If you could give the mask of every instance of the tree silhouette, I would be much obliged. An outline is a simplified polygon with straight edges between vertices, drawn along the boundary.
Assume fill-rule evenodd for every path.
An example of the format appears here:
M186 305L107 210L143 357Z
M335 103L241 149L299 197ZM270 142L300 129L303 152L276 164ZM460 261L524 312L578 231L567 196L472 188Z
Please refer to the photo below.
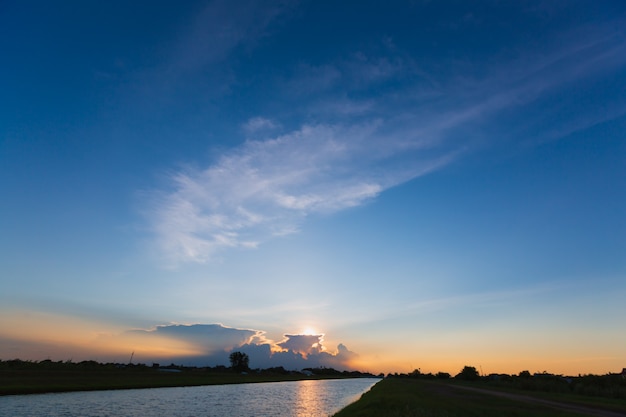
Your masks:
M249 358L247 354L238 351L236 352L232 352L229 357L232 369L237 372L243 372L249 370Z
M465 366L461 372L455 376L456 379L467 380L476 380L480 378L479 374L475 367L471 366Z

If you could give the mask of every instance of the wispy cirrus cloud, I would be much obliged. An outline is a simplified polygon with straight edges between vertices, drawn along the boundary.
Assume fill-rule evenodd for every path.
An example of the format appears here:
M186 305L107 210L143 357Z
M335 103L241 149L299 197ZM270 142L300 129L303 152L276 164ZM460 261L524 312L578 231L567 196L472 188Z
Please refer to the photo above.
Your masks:
M250 119L242 125L244 131L249 134L253 134L261 131L270 131L278 128L280 125L274 121L270 119L259 116Z
M169 61L173 71L179 72L190 71L197 71L224 59L238 46L254 44L257 40L265 35L269 25L280 16L288 12L291 8L288 2L278 1L259 2L252 0L245 0L238 4L235 9L230 2L222 0L215 0L210 2L196 14L175 44Z
M160 193L154 201L152 220L162 250L169 255L174 263L187 261L202 262L209 260L218 249L244 247L253 248L270 238L295 232L304 218L312 213L331 213L360 205L376 196L385 189L425 173L448 161L448 154L434 158L401 159L397 154L401 149L407 151L404 139L390 136L383 142L378 122L354 126L324 125L304 126L296 131L266 141L249 141L220 157L215 163L204 169L189 169L172 174L173 190L168 193ZM393 158L399 163L394 167L384 167ZM412 146L419 148L416 141Z
M367 203L389 188L442 168L456 160L464 153L477 148L476 139L486 131L495 137L491 142L507 140L521 143L530 135L535 138L583 129L612 115L622 115L624 106L618 103L600 113L580 107L561 112L551 102L561 102L570 85L625 67L626 43L617 33L594 28L587 30L584 42L579 41L577 32L540 52L520 52L516 58L471 75L462 73L445 79L427 73L396 47L386 51L389 57L356 53L351 58L315 65L299 64L289 82L279 81L277 96L288 102L290 117L297 119L296 127L281 134L268 135L284 128L279 116L252 117L240 125L249 137L266 135L264 140L247 140L204 167L182 169L170 175L171 189L157 192L149 210L150 221L160 249L173 265L188 262L207 262L224 248L255 248L269 239L297 232L305 217L318 213L332 213ZM550 126L540 125L549 118Z

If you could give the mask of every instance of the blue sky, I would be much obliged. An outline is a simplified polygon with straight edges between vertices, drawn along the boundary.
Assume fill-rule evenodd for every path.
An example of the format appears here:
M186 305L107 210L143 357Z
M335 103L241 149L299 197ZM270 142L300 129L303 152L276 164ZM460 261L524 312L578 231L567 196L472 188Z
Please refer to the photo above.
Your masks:
M563 373L602 373L619 370L626 362L626 335L621 331L626 288L626 8L620 1L511 3L450 1L372 2L164 2L108 3L11 1L0 6L1 80L0 121L0 358L125 360L133 350L141 362L168 360L201 364L220 363L232 349L247 350L258 366L315 364L375 371L457 371L467 364L495 372L548 371Z

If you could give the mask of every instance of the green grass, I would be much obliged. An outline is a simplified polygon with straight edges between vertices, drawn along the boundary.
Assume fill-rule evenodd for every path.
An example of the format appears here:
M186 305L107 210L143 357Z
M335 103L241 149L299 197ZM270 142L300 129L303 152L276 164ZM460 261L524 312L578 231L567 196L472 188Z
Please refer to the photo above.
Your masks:
M586 407L604 409L622 413L626 415L626 401L623 399L613 398L609 398L598 396L592 396L577 394L570 392L553 392L531 391L496 385L466 382L461 381L457 384L473 387L489 389L495 391L505 392L529 396L546 400L579 405Z
M577 416L581 414L560 410L543 405L519 401L455 388L452 382L440 382L415 379L387 378L377 384L358 401L348 406L333 417L391 417L400 416L405 417L422 416L431 417L512 416L527 417L556 416L560 417ZM527 391L519 394L528 395Z
M76 367L69 369L59 369L52 367L48 369L37 368L29 369L0 369L0 395L43 393L52 392L81 391L116 389L168 387L247 383L287 381L293 380L329 378L322 376L312 376L308 377L301 374L259 374L251 373L243 375L228 371L221 372L202 370L186 369L181 372L165 372L145 367L135 368L95 367L91 369L83 369Z

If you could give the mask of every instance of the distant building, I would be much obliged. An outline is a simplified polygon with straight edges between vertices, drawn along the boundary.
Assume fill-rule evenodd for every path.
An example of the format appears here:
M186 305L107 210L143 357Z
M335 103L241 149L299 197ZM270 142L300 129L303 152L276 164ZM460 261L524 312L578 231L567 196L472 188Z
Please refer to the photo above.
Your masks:
M623 368L621 373L622 377L622 378L626 379L626 368Z

